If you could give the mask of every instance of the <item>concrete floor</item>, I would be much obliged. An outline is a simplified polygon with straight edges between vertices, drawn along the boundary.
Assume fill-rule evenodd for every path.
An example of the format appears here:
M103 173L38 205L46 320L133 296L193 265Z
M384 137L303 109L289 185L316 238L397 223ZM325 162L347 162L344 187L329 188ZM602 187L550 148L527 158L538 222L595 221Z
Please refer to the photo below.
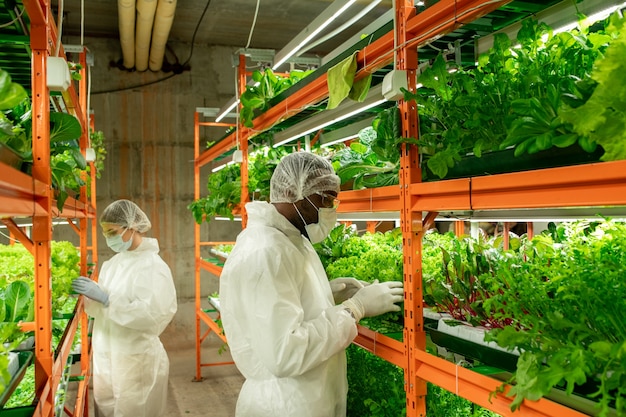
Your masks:
M209 415L213 417L233 417L239 391L244 379L234 365L204 366L201 370L203 381L195 382L196 370L195 348L190 349L167 349L170 361L169 398L167 411L164 417L203 417ZM219 345L215 343L207 343L203 348L202 363L214 363L231 361L229 353L218 354Z
M170 372L168 396L168 407L163 417L204 417L208 415L212 417L233 417L235 413L235 407L239 391L244 379L234 365L227 365L205 366L201 368L202 381L196 382L196 360L195 347L186 343L184 348L166 347L170 361ZM227 351L221 354L218 352L222 344L215 338L209 338L203 343L202 352L202 363L216 363L233 361ZM73 384L69 384L66 405L72 410L75 396ZM89 417L96 417L93 408L93 395L90 388L90 406Z

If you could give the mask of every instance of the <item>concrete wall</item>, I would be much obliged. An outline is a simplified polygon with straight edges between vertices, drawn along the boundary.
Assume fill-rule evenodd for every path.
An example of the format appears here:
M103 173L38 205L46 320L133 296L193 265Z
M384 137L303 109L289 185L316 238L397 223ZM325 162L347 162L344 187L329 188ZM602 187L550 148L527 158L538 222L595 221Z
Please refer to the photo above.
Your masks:
M97 185L97 205L98 216L108 204L119 198L127 198L137 203L150 218L153 226L149 235L159 240L162 256L172 270L179 302L179 311L163 337L168 346L190 347L195 336L194 293L194 220L187 207L194 199L193 159L194 155L194 112L197 107L220 107L234 95L236 70L233 66L232 54L236 49L194 45L190 70L181 74L123 71L113 65L121 56L119 41L115 39L86 39L85 44L94 57L94 65L91 69L91 97L90 106L94 113L96 129L104 132L107 153L104 171ZM239 222L213 221L202 225L203 238L215 241L234 240L241 227ZM202 280L202 299L218 289L218 279L206 273ZM100 263L111 257L112 253L99 233L98 240ZM172 46L182 63L189 56L190 44L180 44ZM67 226L55 228L55 239L71 238L72 232ZM217 137L209 137L210 132L202 132L201 145ZM168 77L172 77L144 87L134 87ZM206 175L201 181L201 193L206 189ZM70 39L63 42L69 44L79 41Z

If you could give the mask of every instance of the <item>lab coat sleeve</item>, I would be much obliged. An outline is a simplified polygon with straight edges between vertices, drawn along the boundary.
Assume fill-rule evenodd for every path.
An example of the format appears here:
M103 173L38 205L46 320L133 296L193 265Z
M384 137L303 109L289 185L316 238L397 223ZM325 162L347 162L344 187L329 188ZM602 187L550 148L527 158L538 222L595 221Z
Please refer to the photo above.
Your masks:
M246 320L250 320L251 346L255 346L261 360L270 372L279 377L287 377L300 375L317 366L348 346L357 334L355 321L342 306L334 306L326 308L316 317L305 321L301 298L307 295L302 294L298 274L302 274L302 266L297 264L293 256L272 252L266 249L258 251L254 257L255 270L249 282L251 286L248 291L242 291L243 304L251 307L245 310ZM250 277L250 268L246 273Z
M177 308L175 289L170 271L166 264L157 260L154 260L141 268L136 268L127 279L129 284L125 291L110 291L108 307L102 309L102 313L110 320L121 326L152 334L160 334L171 320Z

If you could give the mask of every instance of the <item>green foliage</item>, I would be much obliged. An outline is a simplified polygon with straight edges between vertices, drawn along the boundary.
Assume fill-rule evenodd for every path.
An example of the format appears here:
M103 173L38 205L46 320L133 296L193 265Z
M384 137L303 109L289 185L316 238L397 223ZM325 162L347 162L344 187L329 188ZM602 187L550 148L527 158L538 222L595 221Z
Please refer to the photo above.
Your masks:
M351 345L346 349L348 369L347 373L349 390L347 400L347 417L400 417L406 415L406 396L404 388L404 375L402 369L386 361L355 345Z
M24 161L32 160L32 143L30 130L31 106L27 95L26 98L21 100L11 108L0 111L0 141L1 141L16 152Z
M403 265L402 236L399 228L385 233L366 233L360 236L353 232L349 226L339 225L332 230L328 238L314 246L325 268L329 279L344 277L352 277L368 282L403 281ZM363 319L360 323L372 329L384 333L401 333L403 329L403 320L402 311L386 313L380 316Z
M348 370L347 374L349 388L347 400L347 417L400 417L406 415L406 398L403 369L355 345L350 345L347 349ZM428 382L427 387L428 391L426 399L426 414L430 417L499 417L495 413L474 404L469 401Z
M25 89L19 84L12 81L9 73L2 69L0 69L0 111L10 110L28 98L28 95Z
M578 84L579 89L571 95L572 99L571 106L563 106L560 110L559 114L561 118L571 124L576 133L587 138L590 146L597 143L602 146L605 152L601 159L607 161L622 159L626 159L626 82L624 82L624 74L626 70L626 63L624 59L626 55L626 19L615 14L611 16L607 31L611 37L611 41L603 56L596 61L590 76L592 82L587 79L581 80ZM591 94L582 94L589 91L584 85L596 85Z
M241 199L241 172L240 165L236 164L230 164L209 176L207 185L208 195L195 201L188 205L188 209L192 211L195 221L200 224L205 220L208 222L212 216L220 216L229 217L232 221L234 218L233 211L239 206Z
M491 280L484 276L486 286L492 287L492 297L485 302L485 308L496 318L506 318L511 321L511 326L493 332L488 336L501 346L510 349L516 347L523 351L513 378L515 385L509 394L516 397L511 407L517 408L524 398L534 399L545 395L554 387L564 387L569 394L577 386L587 382L598 383L598 389L594 396L599 402L600 415L606 415L609 405L614 405L620 414L626 411L626 333L623 325L626 321L626 288L623 284L626 264L626 224L611 221L597 222L581 221L555 227L522 246L517 256L502 257ZM554 241L552 236L557 236L560 241Z
M242 106L240 117L241 122L248 128L252 128L253 124L252 120L255 115L255 111L266 111L270 106L270 100L296 83L303 78L310 74L313 70L305 71L292 71L288 77L283 77L274 73L269 67L263 71L254 71L252 77L256 84L252 86L247 86L245 92L241 94L240 99Z
M426 408L428 417L498 417L499 415L491 411L474 404L467 400L428 382L427 387Z
M335 152L332 158L333 166L343 184L353 181L352 189L373 188L398 184L399 180L400 156L400 144L405 143L412 143L413 139L402 138L400 113L398 107L392 107L382 111L372 123L372 127L361 130L358 141L351 143L349 147L344 146Z
M18 407L31 405L35 399L35 377L34 366L32 365L26 369L24 376L13 393L7 401L4 408L9 409Z
M269 201L270 181L276 167L282 158L289 153L286 149L281 147L277 148L266 146L251 154L249 160L248 188L254 200Z
M72 280L78 277L80 272L80 256L78 251L71 242L61 241L52 241L51 248L52 311L54 317L59 317L73 306L67 307L68 303L73 304L74 300L70 295L72 291L71 286ZM18 243L14 245L0 245L0 288L7 288L17 281L28 284L31 302L28 308L32 310L32 296L34 289L34 259L31 253ZM23 306L15 310L25 313ZM13 303L13 307L22 305ZM19 288L23 289L22 283ZM23 291L18 293L23 295Z
M478 58L478 67L467 69L456 68L440 55L431 66L422 72L418 80L423 86L415 94L405 91L405 99L415 99L418 105L421 133L418 145L428 168L435 176L442 178L468 153L480 158L484 152L515 147L515 155L531 154L554 147L567 147L577 142L587 153L595 151L595 142L572 128L572 118L567 121L558 113L564 101L581 96L576 81L587 79L596 59L601 56L611 38L602 32L589 34L586 28L553 35L551 27L532 19L526 19L516 37L520 47L513 48L507 36L503 34L494 36L494 47Z
M80 186L84 184L81 178L81 172L86 170L86 161L80 150L78 140L83 132L79 121L72 115L59 112L51 112L49 116L50 132L50 148L52 184L57 191L57 208L61 210L68 196L68 190L78 194L80 190ZM19 154L25 162L32 163L32 113L31 104L27 96L19 95L20 100L14 99L10 100L11 107L3 108L0 114L0 140ZM4 83L6 88L8 74L0 72L0 92Z
M241 169L239 164L231 164L209 176L207 187L208 195L193 202L188 207L192 212L195 220L199 225L204 220L209 221L212 216L222 216L234 219L234 211L240 210L241 196ZM289 152L283 148L264 147L251 154L249 158L248 183L248 188L251 200L269 201L270 187L270 179L281 158Z

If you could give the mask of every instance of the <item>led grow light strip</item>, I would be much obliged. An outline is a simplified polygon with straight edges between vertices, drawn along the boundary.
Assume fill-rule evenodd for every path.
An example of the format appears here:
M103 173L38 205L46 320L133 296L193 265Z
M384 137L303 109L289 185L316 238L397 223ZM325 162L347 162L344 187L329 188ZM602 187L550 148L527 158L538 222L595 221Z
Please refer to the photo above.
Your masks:
M311 128L309 128L303 131L288 135L288 137L279 141L273 145L274 148L278 147L291 141L297 138L301 137L335 123L348 118L352 116L360 113L368 109L376 106L387 101L383 98L365 105L357 108L347 113L339 115L329 120L323 121Z
M357 0L348 0L341 4L342 2L338 0L334 2L327 8L297 36L292 41L287 44L288 45L276 54L276 61L272 67L274 71L278 68L296 53L314 37L324 29L338 17L346 11ZM312 32L307 33L311 28L315 28ZM305 37L301 40L299 39L303 36Z

